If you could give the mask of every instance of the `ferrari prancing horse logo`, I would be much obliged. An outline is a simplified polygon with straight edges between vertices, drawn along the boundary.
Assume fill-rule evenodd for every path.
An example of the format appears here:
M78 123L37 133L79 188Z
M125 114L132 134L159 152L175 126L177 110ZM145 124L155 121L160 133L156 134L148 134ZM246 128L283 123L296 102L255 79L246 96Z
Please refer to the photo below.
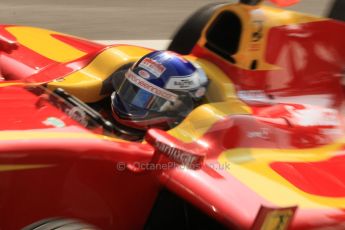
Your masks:
M271 208L261 207L259 212L253 225L252 230L286 230L288 229L290 225L297 207L285 208Z

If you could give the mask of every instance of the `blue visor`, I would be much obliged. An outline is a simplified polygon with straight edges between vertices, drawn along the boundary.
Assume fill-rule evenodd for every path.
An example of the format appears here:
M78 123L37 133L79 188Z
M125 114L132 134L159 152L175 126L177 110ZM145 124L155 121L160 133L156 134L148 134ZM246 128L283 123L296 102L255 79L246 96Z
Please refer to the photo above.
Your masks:
M134 106L141 109L146 110L161 112L164 104L169 103L169 101L150 92L146 90L139 87L126 78L125 77L117 93L120 99L126 104L130 106Z

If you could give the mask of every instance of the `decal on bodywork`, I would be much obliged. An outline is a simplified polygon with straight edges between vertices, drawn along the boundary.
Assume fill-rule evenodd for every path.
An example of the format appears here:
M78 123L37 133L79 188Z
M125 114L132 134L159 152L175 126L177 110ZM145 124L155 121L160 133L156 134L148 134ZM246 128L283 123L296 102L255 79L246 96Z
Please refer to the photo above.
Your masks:
M41 123L45 124L43 125L52 126L57 128L61 128L66 126L66 125L61 119L54 117L49 117Z
M287 230L289 227L291 223L297 207L281 208L273 208L261 207L256 218L253 227L250 229L255 230Z

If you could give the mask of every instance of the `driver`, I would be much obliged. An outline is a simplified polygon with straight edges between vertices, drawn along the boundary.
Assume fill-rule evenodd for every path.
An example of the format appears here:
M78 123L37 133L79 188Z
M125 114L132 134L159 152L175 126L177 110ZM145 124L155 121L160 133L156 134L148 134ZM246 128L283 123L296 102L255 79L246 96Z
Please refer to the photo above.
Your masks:
M191 112L205 94L208 80L203 70L197 65L193 64L177 54L169 51L154 51L144 56L127 70L120 71L114 76L115 81L113 82L115 89L111 96L111 102L112 114L117 124L124 129L129 130L133 130L145 132L148 128L153 127L167 129L177 125L186 115Z

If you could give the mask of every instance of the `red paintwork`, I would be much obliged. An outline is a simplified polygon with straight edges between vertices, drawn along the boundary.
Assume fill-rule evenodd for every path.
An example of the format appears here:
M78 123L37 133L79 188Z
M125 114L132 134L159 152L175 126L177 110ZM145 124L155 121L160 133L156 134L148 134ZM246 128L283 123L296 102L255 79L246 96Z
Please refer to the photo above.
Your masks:
M58 216L81 218L104 229L121 229L140 228L145 222L151 208L159 187L158 183L152 174L135 175L135 173L128 171L120 171L116 169L116 162L130 163L134 161L148 161L152 153L152 148L147 145L118 143L98 140L65 140L53 139L48 141L36 140L31 140L28 147L26 140L2 142L0 149L2 153L12 153L1 159L1 165L6 164L48 164L53 166L45 169L35 169L16 171L2 172L0 176L1 183L0 218L2 228L10 230L19 229L35 220Z
M97 52L105 48L105 45L104 45L86 40L75 37L58 34L51 34L52 37L65 43L70 45L75 48L80 50L86 53L92 53Z
M57 63L47 58L42 56L23 46L18 45L17 49L10 53L3 52L0 58L0 62L1 66L0 67L2 76L4 76L6 80L22 80L29 76L38 72L50 65L56 65Z
M89 64L97 55L107 48L107 46L70 36L57 34L51 34L52 37L70 45L86 53L86 54L78 59L65 63L60 63L43 56L28 48L16 42L16 48L8 52L2 52L0 59L0 68L2 76L5 80L12 82L19 81L36 82L45 83L65 76L83 68ZM5 29L9 26L0 26L0 35L14 41L17 40Z
M7 111L0 113L0 130L28 130L50 128L54 126L46 125L42 122L46 121L50 117L54 117L58 118L65 123L66 127L79 125L78 123L71 119L55 107L51 106L47 103L40 103L40 98L24 89L21 87L2 87L0 90L0 107L2 111ZM19 101L17 97L13 97L13 95L20 95L21 99Z
M63 63L56 63L45 68L37 73L31 75L26 77L25 80L27 82L36 82L45 83L65 76L81 69L88 65L96 56L104 50L103 48L101 51L97 51L93 53L89 53L75 60L69 62Z
M4 51L9 53L18 48L18 45L16 41L16 38L9 33L5 30L5 26L0 26L0 50Z
M345 197L345 168L344 170L345 156L338 156L325 161L317 162L296 163L292 162L276 162L271 164L271 167L290 182L303 191L312 194L321 196L334 197Z

